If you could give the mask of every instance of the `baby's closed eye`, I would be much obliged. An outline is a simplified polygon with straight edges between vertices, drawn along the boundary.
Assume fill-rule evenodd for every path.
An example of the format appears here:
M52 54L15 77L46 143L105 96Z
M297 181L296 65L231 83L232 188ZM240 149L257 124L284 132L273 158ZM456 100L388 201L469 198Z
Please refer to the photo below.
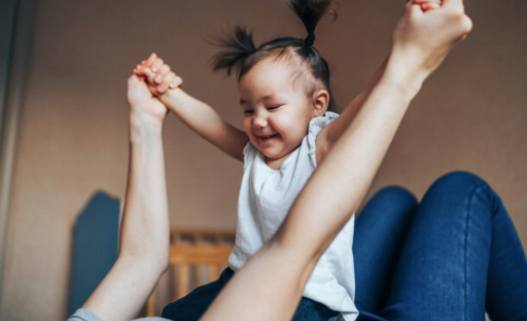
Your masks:
M266 108L269 110L275 110L283 106L283 104L279 104L275 105L272 105Z

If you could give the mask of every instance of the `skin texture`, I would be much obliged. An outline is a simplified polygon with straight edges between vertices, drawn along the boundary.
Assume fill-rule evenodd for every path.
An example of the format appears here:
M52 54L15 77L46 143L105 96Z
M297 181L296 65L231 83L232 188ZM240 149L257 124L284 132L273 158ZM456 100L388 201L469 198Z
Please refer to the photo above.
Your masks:
M130 320L137 314L168 264L169 244L169 226L162 139L162 125L167 111L163 104L153 98L145 83L135 76L131 76L128 81L128 100L130 105L129 120L130 155L127 187L121 227L119 257L108 274L83 306L91 311L102 320Z
M201 320L235 321L240 320L268 321L290 320L302 293L305 284L317 261L340 229L359 206L367 191L411 101L419 91L424 80L440 65L454 45L471 31L472 23L465 14L462 0L444 0L439 8L423 12L420 4L406 3L404 14L394 30L392 49L372 88L361 98L362 106L349 126L344 129L298 197L281 227L272 239L238 271L205 314ZM167 265L168 249L168 226L161 133L166 108L154 98L145 81L151 77L134 75L128 81L128 97L130 105L130 165L119 258L107 276L84 305L103 320L129 320L139 309Z

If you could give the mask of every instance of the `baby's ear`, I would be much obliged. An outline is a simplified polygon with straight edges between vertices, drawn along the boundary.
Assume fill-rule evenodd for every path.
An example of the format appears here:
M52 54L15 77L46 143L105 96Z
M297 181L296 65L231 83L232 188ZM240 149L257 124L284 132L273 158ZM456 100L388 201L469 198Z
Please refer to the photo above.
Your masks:
M314 109L314 115L316 116L320 116L324 115L327 110L329 105L330 97L329 92L325 89L319 89L314 92L312 98L313 105Z

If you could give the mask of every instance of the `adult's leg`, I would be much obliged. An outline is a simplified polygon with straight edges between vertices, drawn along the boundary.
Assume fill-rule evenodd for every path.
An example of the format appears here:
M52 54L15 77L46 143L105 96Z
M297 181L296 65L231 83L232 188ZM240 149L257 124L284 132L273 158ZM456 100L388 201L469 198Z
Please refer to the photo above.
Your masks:
M405 189L397 186L389 186L378 191L366 204L356 218L353 245L356 285L355 302L359 311L377 312L385 304L398 258L412 220L417 203L415 196Z
M493 218L492 227L492 237L486 299L487 307L487 311L491 320L508 321L514 321L527 320L527 260L520 240L517 234L513 224L504 206L496 195L496 202L494 203L496 214Z
M487 183L475 175L465 172L455 172L446 175L437 180L426 193L417 210L415 218L402 251L394 277L393 285L387 305L380 314L385 318L392 321L401 320L450 320L479 321L484 319L487 284L489 284L489 291L498 293L489 293L489 306L494 306L490 316L500 320L527 320L527 263L516 232L500 199ZM507 296L499 301L498 296Z

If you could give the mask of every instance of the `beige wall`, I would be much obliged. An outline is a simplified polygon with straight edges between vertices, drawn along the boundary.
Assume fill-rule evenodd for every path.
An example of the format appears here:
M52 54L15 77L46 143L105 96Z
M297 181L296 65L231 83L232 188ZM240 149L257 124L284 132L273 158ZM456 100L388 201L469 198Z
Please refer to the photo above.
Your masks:
M8 231L0 320L59 320L65 317L71 227L76 215L96 190L103 190L122 199L124 193L127 162L127 106L125 98L125 81L133 65L153 50L161 54L185 80L185 88L194 95L213 104L224 117L235 123L240 121L235 83L221 75L211 73L206 62L214 50L204 39L239 22L254 28L257 42L278 35L305 36L301 26L282 1L230 0L176 1L73 1L42 0L36 1L34 43L31 54L20 127ZM464 169L477 172L489 181L502 196L522 237L523 244L527 244L527 87L527 37L527 4L523 1L506 0L502 1L480 0L469 2L467 11L474 18L475 28L469 39L457 48L440 69L427 82L406 116L372 189L394 183L406 185L420 197L435 177L449 170ZM166 123L165 142L172 225L179 226L233 228L235 223L235 202L242 166L198 138L176 120L171 119ZM336 24L325 20L320 26L317 45L331 63L334 73L335 92L341 105L357 93L387 52L392 29L401 12L404 1L361 1L343 1Z

